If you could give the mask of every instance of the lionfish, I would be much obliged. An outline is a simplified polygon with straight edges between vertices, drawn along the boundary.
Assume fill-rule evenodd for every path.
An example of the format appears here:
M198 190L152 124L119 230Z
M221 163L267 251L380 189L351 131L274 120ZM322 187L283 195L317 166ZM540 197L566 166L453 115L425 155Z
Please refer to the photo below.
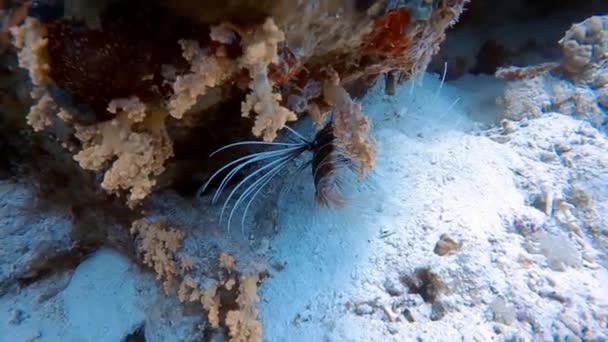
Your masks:
M241 231L244 232L245 221L247 213L255 198L265 187L277 175L294 160L307 151L312 152L312 158L299 168L298 173L310 165L315 190L314 197L316 205L323 207L341 207L345 205L343 180L340 174L342 169L355 170L356 166L354 161L346 158L343 150L337 142L332 120L329 120L322 129L317 132L312 140L308 140L292 128L285 126L290 134L290 142L244 141L230 144L220 148L211 154L210 158L223 151L239 146L254 146L259 145L274 147L272 150L248 154L228 163L214 172L197 193L197 197L201 197L212 181L223 173L227 172L221 181L211 199L211 204L215 205L233 177L240 171L249 166L256 165L252 171L235 185L223 203L220 214L220 223L223 222L229 202L234 199L234 203L228 215L227 226L229 231L236 211L240 205L245 204L241 219ZM237 191L244 189L237 197Z

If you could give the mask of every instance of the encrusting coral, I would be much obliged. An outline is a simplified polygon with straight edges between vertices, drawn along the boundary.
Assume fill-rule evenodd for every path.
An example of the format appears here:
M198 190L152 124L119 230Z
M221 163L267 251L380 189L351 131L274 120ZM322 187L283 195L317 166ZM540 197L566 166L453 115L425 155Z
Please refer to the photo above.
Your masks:
M31 95L32 99L36 99L38 101L33 105L31 106L26 118L28 124L37 132L41 131L48 127L52 124L52 115L58 111L58 106L50 95L41 87L37 87L32 89Z
M192 279L185 279L181 284L178 291L178 296L181 302L200 302L203 308L207 313L207 319L212 329L224 328L226 334L231 342L240 342L261 341L262 331L262 326L257 317L255 306L259 299L257 295L257 284L260 279L258 274L239 276L236 272L236 267L234 258L228 254L222 253L219 258L219 264L220 270L223 275L220 279L218 285L212 285L203 290Z
M606 59L608 52L608 16L593 16L580 23L573 25L559 42L562 53L562 66L567 74L572 75L580 74L583 71L601 62Z
M169 101L168 106L172 116L179 119L197 103L198 99L206 94L209 89L219 86L232 77L241 68L248 70L251 80L249 86L251 93L247 95L241 109L243 117L249 117L252 111L257 114L252 131L254 135L263 137L267 142L276 139L277 131L284 127L286 122L296 120L298 115L280 104L282 98L281 94L273 92L273 85L269 77L269 64L279 64L278 49L278 44L284 41L285 37L272 18L268 18L263 24L241 32L241 46L244 54L237 60L229 58L225 49L219 47L215 52L202 50L197 42L183 40L179 42L183 50L183 56L191 65L189 74L178 76L173 84L173 90L174 94ZM210 38L223 43L232 44L236 33L224 26L211 27Z
M257 313L255 306L259 299L257 295L257 287L258 275L252 276L244 276L240 278L239 295L236 302L239 306L239 310L229 310L226 316L226 324L229 330L230 341L237 342L250 342L261 341L262 329L261 323L257 319Z
M85 11L81 1L48 2L30 1L22 7L63 4L65 8L55 9L59 15L37 19L27 18L23 25L12 30L20 65L29 72L33 102L26 120L35 131L58 137L66 157L73 158L82 169L94 171L104 178L100 186L108 193L126 196L126 204L133 210L154 190L164 185L161 173L176 179L186 173L172 173L178 162L207 163L207 152L225 144L250 139L252 135L271 142L287 124L309 113L319 129L331 114L336 144L359 168L360 175L365 176L373 166L375 142L369 135L370 122L347 90L355 88L359 79L369 86L379 74L399 71L402 79L421 73L444 37L444 31L459 15L466 0L400 1L319 1L319 6L310 6L310 2L266 2L254 19L237 20L234 15L198 21L196 13L179 15L163 7L162 2L134 1L100 1L93 11ZM178 297L185 302L198 302L206 314L208 329L222 329L230 341L261 341L262 332L255 306L258 300L256 288L263 275L237 272L233 258L222 254L219 261L220 276L204 281L187 276L200 265L177 253L186 235L164 220L141 219L131 223L130 231L144 264L153 269L166 292L172 292L179 281ZM204 169L195 181L200 182L208 175Z
M505 68L497 70L496 77L503 79L510 80L503 95L497 98L497 104L503 108L503 118L518 120L528 117L537 117L547 112L554 111L575 116L587 120L596 127L603 127L608 121L608 102L605 97L608 92L608 16L593 16L579 23L573 25L559 42L561 49L561 60L557 63L547 63L525 68Z

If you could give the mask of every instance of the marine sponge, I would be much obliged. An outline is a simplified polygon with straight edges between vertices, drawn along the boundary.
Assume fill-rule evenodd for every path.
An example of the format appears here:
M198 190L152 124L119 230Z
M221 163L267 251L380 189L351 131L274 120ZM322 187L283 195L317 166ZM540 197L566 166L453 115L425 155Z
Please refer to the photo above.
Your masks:
M593 16L580 23L575 24L566 32L564 36L559 42L561 46L563 62L562 65L565 71L570 74L576 74L587 68L591 65L599 62L605 59L608 52L608 16Z

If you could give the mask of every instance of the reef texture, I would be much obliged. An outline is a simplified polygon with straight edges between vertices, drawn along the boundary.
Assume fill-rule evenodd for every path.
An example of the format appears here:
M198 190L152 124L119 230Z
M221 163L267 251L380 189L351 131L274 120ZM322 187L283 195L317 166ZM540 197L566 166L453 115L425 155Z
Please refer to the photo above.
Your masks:
M503 117L507 119L516 120L539 117L544 113L553 112L558 112L575 116L588 121L598 129L605 130L608 120L608 16L593 16L579 23L573 25L559 42L561 58L558 62L523 68L504 68L497 70L496 76L501 79L510 80L503 95L496 100L503 110Z
M9 183L23 185L23 194L6 187L2 190L17 199L14 210L31 210L10 234L37 234L47 242L7 265L14 268L0 277L0 294L73 268L99 246L111 246L154 272L165 293L177 298L201 320L196 329L204 341L222 333L229 341L260 341L263 329L257 318L257 285L266 277L266 266L254 248L241 248L224 240L221 231L200 229L217 224L208 218L213 211L193 207L189 197L224 159L208 160L209 153L222 146L245 139L276 140L282 128L309 113L318 128L331 113L338 140L363 177L374 167L376 142L371 136L368 118L355 101L381 74L398 75L402 81L422 74L444 38L444 31L457 20L467 0L399 1L322 0L318 1L177 1L44 0L38 1L0 1L1 34L0 113L1 177ZM37 229L27 229L26 218L48 217ZM13 249L1 254L7 260L23 246L16 240ZM234 158L247 151L239 147L222 158ZM47 227L62 222L62 231L51 231ZM266 216L260 220L271 230L274 225ZM177 192L169 195L158 190L170 187Z
M193 171L180 167L179 160L198 160L198 171L209 172L200 153L252 135L271 142L286 124L309 112L321 118L331 111L338 118L335 125L349 157L358 163L362 177L374 164L374 143L369 136L367 119L346 91L360 81L368 84L380 74L399 71L403 80L423 72L444 38L444 30L456 21L466 0L408 1L323 1L313 4L303 0L295 6L285 1L252 3L245 1L232 1L221 10L209 11L208 5L195 6L189 1L167 2L97 1L95 7L85 1L33 2L28 8L30 16L21 25L11 28L20 66L28 70L33 88L31 97L35 103L27 116L28 124L38 131L48 130L46 134L57 134L57 130L67 131L63 144L68 146L83 169L106 173L100 187L111 193L126 195L128 206L135 207L158 186L158 177L167 169L167 163L175 163L177 172L166 176L165 183ZM226 130L226 134L204 138L193 138L201 129ZM173 140L190 141L200 145L174 152ZM227 107L229 103L241 103L239 112ZM217 121L218 115L237 119ZM126 106L116 105L128 100L135 103Z

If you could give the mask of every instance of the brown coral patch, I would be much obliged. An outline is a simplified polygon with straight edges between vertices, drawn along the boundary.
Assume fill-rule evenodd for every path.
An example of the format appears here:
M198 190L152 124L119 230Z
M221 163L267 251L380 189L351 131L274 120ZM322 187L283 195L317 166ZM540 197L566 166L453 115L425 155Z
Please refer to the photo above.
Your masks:
M182 56L182 50L177 41L181 39L190 39L198 41L201 46L210 46L209 28L180 17L170 14L151 4L134 1L117 3L108 7L101 17L102 30L92 29L79 22L63 20L48 24L50 71L50 76L57 85L74 97L76 102L90 104L99 115L104 115L106 106L112 99L127 97L135 95L145 102L171 94L171 87L164 80L162 73L163 65L171 65L179 71L187 71L188 64ZM238 55L241 51L237 48L227 49L229 55ZM215 42L211 48L220 45Z
M410 23L410 14L403 8L398 8L389 11L386 15L375 20L373 25L373 29L365 39L364 52L382 55L388 57L397 57L403 55L406 50L410 45L409 41L406 37L406 30Z

